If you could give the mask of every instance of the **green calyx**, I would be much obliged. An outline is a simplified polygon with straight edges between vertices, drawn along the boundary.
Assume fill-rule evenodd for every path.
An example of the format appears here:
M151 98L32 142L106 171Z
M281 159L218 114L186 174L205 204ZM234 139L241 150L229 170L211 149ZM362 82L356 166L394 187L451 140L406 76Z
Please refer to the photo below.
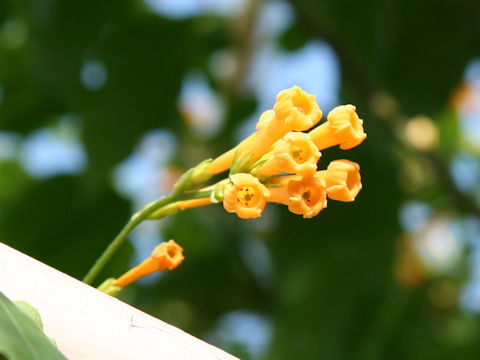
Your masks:
M181 176L174 186L174 192L182 192L192 190L198 187L208 181L213 175L213 174L206 172L206 168L209 166L213 159L206 159L200 163L196 166L190 169Z
M97 288L98 290L103 292L111 296L116 297L118 294L123 288L115 285L116 279L114 278L108 278Z

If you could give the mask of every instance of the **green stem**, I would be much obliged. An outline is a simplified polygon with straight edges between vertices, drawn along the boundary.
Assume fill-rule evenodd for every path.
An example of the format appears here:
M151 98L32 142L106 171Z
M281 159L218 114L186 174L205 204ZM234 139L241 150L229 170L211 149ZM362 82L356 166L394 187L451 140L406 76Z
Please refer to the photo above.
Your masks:
M109 245L88 272L82 281L87 284L91 284L99 273L104 267L119 248L123 244L127 237L133 229L155 211L172 202L177 201L180 197L179 192L173 192L173 193L149 204L141 210L133 215L124 227Z
M198 198L207 197L210 195L210 191L200 191L193 193L185 193L183 194L179 191L174 191L173 193L149 204L131 217L129 221L109 245L91 268L83 280L86 284L91 284L115 253L124 242L132 230L141 222L160 209L164 208L173 203L180 200L194 199ZM156 219L159 219L164 216L170 214L167 212L164 214L160 214L163 216L157 216Z

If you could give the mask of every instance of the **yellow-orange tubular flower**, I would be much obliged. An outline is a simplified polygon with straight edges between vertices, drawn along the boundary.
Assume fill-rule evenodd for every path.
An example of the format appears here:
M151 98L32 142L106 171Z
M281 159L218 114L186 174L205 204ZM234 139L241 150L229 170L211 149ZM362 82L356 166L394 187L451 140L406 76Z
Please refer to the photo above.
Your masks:
M235 213L241 218L247 219L260 217L262 213L267 201L270 196L270 192L257 178L250 174L243 173L239 173L230 176L231 183L225 186L223 193L224 198L223 203L224 207L228 212Z
M282 139L277 141L273 146L272 153L272 157L263 164L258 171L258 175L268 176L284 172L286 173L295 174L305 177L313 176L317 169L317 163L321 155L311 138L308 134L300 132L288 132Z
M360 144L367 136L363 129L363 120L360 120L356 112L356 107L352 105L343 105L335 108L327 115L327 122L310 131L309 133L317 147L320 150L337 145L344 150L350 149Z
M299 176L287 176L276 181L277 187L270 188L271 196L269 201L285 204L291 212L299 215L303 215L304 218L311 218L317 215L322 210L327 207L327 201L325 183L324 179L317 177L309 177L303 178Z
M297 86L293 86L292 88L284 90L278 93L275 105L272 111L264 112L257 126L259 130L255 139L247 151L252 155L252 161L258 158L268 151L271 145L290 131L303 131L309 129L317 123L323 115L315 100L315 96L307 93Z
M339 201L348 202L354 201L357 195L362 188L360 172L359 173L360 167L357 163L346 160L335 160L328 165L327 170L317 172L315 176L324 179L328 197L331 199Z
M307 93L297 86L279 92L273 110L267 110L261 115L257 124L257 131L244 140L234 148L218 157L212 161L205 171L213 175L225 171L230 167L235 156L239 157L248 156L251 162L256 160L270 150L271 145L290 131L303 131L311 128L321 119L322 113L318 105L315 100L315 96Z
M170 240L157 246L152 252L151 256L116 280L115 286L123 287L135 281L139 278L150 274L156 271L162 271L166 269L172 270L179 266L184 259L183 253L183 248L178 245L174 240Z

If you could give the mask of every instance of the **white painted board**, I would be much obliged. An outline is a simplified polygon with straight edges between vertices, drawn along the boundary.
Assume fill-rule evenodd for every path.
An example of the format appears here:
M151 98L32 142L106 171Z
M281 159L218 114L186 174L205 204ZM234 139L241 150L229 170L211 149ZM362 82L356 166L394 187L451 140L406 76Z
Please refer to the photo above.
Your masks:
M237 358L133 307L103 293L4 244L0 243L0 291L12 300L24 300L32 304L39 312L43 320L45 333L56 340L59 349L71 360L104 360L113 359L117 360L182 359L205 359L232 360Z

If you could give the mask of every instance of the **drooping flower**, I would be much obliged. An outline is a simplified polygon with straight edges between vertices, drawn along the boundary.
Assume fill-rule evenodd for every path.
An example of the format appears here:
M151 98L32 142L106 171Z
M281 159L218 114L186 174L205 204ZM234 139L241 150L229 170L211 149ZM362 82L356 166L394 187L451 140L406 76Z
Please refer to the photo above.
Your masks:
M327 170L317 172L315 176L324 179L328 197L331 199L346 202L354 201L357 195L362 188L360 172L359 173L360 167L357 163L345 159L341 160L337 160L333 161L328 165Z
M363 129L363 120L360 120L356 112L356 107L352 105L343 105L335 108L328 114L326 122L309 132L309 133L317 147L320 150L337 145L344 150L350 149L360 144L367 136Z
M321 155L311 138L308 134L300 132L289 132L281 139L276 142L273 146L271 158L264 163L258 170L258 174L264 176L268 176L284 172L291 174L296 174L304 177L313 176L317 168L317 163Z
M130 270L115 281L115 286L123 287L135 281L139 278L150 274L156 271L162 271L166 269L172 270L179 266L184 259L183 252L183 248L178 245L174 240L170 240L157 246L152 252L151 256L135 267Z
M225 186L223 193L224 198L223 201L224 208L229 212L236 213L241 218L247 219L260 217L262 213L267 201L270 196L270 192L257 178L250 174L243 173L239 173L230 176L231 183Z
M299 215L303 215L304 218L310 218L315 216L327 206L325 182L321 177L307 177L303 178L299 176L286 176L274 182L275 183L275 187L270 188L271 196L269 201L285 204L291 212Z

